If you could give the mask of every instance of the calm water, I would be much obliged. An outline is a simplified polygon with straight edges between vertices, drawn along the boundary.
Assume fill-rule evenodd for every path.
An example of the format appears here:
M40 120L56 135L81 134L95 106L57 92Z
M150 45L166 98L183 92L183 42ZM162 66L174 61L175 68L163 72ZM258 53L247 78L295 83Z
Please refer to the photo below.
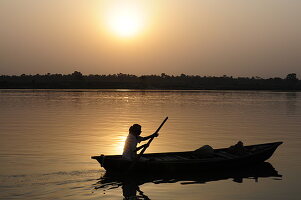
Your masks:
M160 152L193 150L207 143L216 148L229 146L241 139L246 144L251 144L278 141L284 142L269 161L282 177L270 176L256 180L247 174L242 183L233 180L231 175L227 178L207 179L201 174L195 177L165 181L138 179L134 184L141 192L136 194L142 199L231 199L300 199L301 193L299 184L301 176L301 134L301 93L292 92L220 91L127 91L87 90L83 91L71 90L60 91L52 90L0 90L0 199L123 199L126 185L120 180L106 180L104 171L95 160L91 160L89 156L103 154L121 154L124 140L127 135L129 126L134 123L142 124L142 135L147 135L153 133L165 117L169 115L169 119L161 130L159 137L154 140L147 152ZM196 178L203 181L192 182Z

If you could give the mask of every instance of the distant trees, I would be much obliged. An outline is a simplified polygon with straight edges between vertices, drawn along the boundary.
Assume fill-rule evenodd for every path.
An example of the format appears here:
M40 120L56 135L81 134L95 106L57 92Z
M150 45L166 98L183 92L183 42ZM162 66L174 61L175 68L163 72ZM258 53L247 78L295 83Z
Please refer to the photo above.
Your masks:
M296 74L295 73L291 73L287 75L286 78L287 83L287 87L293 89L297 89L298 87L298 83L299 81Z
M284 79L278 77L265 79L260 77L239 77L235 78L231 76L224 75L219 77L213 76L205 76L180 74L176 76L163 73L160 75L146 75L138 76L129 74L117 73L119 74L99 75L83 75L80 71L75 71L70 74L52 74L48 73L44 75L37 74L35 75L29 75L23 74L19 76L6 76L4 75L0 76L0 88L19 88L54 89L70 89L74 88L79 89L154 89L171 89L194 90L200 90L204 89L209 90L301 90L301 82L295 73L287 74L286 78Z
M82 80L83 78L83 76L81 72L75 71L70 75L76 80Z
M297 76L295 73L291 73L286 76L286 80L291 81L298 81Z

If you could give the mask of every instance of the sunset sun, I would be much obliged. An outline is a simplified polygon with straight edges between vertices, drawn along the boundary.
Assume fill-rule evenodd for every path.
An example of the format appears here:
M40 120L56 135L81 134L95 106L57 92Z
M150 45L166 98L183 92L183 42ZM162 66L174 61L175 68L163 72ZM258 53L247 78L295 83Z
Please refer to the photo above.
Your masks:
M121 37L133 37L137 35L143 31L144 22L143 19L143 15L141 11L137 5L128 3L126 4L119 4L111 5L111 6L107 13L106 19L108 28L109 28L110 32L115 35Z

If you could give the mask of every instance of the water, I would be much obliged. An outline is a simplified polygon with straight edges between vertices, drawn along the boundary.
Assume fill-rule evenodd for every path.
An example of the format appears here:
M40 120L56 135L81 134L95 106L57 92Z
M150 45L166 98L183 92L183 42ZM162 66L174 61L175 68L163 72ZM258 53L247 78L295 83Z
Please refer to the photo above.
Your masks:
M90 159L91 155L108 154L121 154L124 141L127 135L129 126L136 122L142 125L142 135L147 135L153 133L165 117L170 117L160 132L160 136L154 140L147 152L161 152L194 150L205 144L218 148L230 146L240 140L246 144L252 144L279 141L284 142L269 161L282 177L259 177L258 182L247 175L243 177L243 183L234 182L231 174L223 180L220 176L214 180L206 179L202 175L185 179L177 178L159 182L153 179L139 179L135 184L142 193L136 192L140 199L274 199L299 199L301 194L298 184L301 177L300 171L301 167L300 147L301 143L301 92L233 91L146 91L124 90L0 90L0 199L124 199L125 186L123 181L106 179L105 172L95 160ZM186 184L196 178L203 180L192 184Z

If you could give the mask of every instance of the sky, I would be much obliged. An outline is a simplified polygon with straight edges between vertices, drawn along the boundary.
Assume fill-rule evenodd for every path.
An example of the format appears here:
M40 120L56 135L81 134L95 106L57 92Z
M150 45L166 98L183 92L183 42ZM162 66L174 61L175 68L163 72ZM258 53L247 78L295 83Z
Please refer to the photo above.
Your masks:
M182 73L190 75L213 76L229 75L235 77L239 76L284 77L289 73L295 73L301 79L301 0L255 0L249 1L231 0L87 0L0 0L0 75L38 74L57 73L68 74L78 70L84 74L107 74L122 73L139 75L164 73L172 75L178 75Z

